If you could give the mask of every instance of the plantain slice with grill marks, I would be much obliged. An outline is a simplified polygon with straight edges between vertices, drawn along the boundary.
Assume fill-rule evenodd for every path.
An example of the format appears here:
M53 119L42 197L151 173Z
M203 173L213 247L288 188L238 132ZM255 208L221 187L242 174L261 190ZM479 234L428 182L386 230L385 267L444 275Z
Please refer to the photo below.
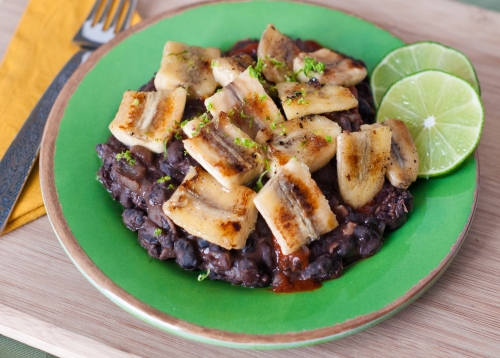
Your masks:
M226 249L242 249L250 232L254 230L258 212L253 202L256 193L247 187L239 186L230 190L223 187L210 174L200 167L191 167L183 181L168 201L163 204L163 211L175 224L181 227L190 234L200 237L205 240L218 245Z
M264 166L264 157L258 144L252 140L236 126L231 124L226 114L222 112L219 117L204 125L200 120L192 120L183 128L190 138L183 140L184 146L187 152L224 187L230 189L243 185L248 184L260 174Z
M283 109L288 120L314 114L319 114L337 111L347 110L355 107L359 104L357 100L348 88L334 85L328 85L318 86L294 82L283 82L276 85L280 99L282 103Z
M287 255L297 250L302 246L316 239L321 235L334 229L338 224L335 215L331 210L328 202L312 178L307 166L292 158L288 163L281 167L276 175L267 182L254 199L254 203L270 228L280 247L283 254Z
M391 128L392 132L390 159L387 169L386 176L392 185L399 188L406 189L417 179L419 160L417 148L409 131L404 122L396 119L388 119L380 124ZM361 128L363 131L366 125L362 125Z
M275 175L281 166L285 165L288 161L294 157L299 161L306 164L309 168L310 172L314 172L324 166L335 156L337 145L337 136L341 133L341 129L338 124L323 116L315 115L304 118L298 118L282 123L274 129L262 129L257 135L255 141L267 149L265 153L269 161L269 172L270 176Z
M211 95L216 90L217 84L212 73L211 64L212 60L220 57L220 50L216 48L205 48L194 46L190 46L181 42L168 41L165 45L160 67L155 77L154 83L157 90L173 90L178 87L182 87L186 89L189 97L204 99Z
M144 92L126 91L123 96L119 109L115 117L109 126L111 133L120 141L124 144L129 146L140 145L154 152L159 153L163 152L163 146L164 142L169 140L179 127L179 123L183 113L186 100L186 90L183 88L177 88L172 91Z
M348 87L353 86L361 82L367 76L367 71L362 63L351 59L326 48L323 48L311 53L307 53L301 52L293 61L293 68L297 75L297 79L302 82L307 82L314 77L322 84L330 84ZM317 64L321 64L319 69Z
M265 128L281 123L284 119L273 100L267 94L257 77L253 77L249 69L247 69L221 90L205 100L205 105L215 119L222 112L226 113L231 122L244 132L253 140L259 130Z
M245 54L240 54L230 57L223 57L213 60L211 65L212 69L213 75L217 83L224 87L234 80L238 76L248 68L254 61L249 55Z
M300 49L296 45L289 37L283 34L273 25L269 24L263 33L259 42L257 53L258 58L262 60L264 65L262 72L265 78L269 81L277 83L285 81L293 76L293 59L300 53Z
M343 132L337 138L337 173L340 193L344 201L354 208L358 208L370 202L382 188L385 178L386 171L390 159L391 139L392 133L390 127L375 125L364 126L362 131L356 132Z

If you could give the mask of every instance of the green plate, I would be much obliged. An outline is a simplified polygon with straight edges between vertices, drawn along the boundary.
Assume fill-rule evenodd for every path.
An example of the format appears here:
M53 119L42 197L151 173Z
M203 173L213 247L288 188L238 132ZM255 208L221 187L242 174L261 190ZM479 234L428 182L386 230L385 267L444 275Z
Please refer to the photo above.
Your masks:
M287 348L322 342L344 336L370 326L388 317L413 301L439 277L455 255L466 234L475 206L477 190L478 166L475 158L469 158L459 170L447 177L429 180L420 180L410 188L415 198L414 210L405 226L389 235L380 252L346 270L341 278L324 283L317 291L277 295L268 289L250 289L223 282L197 281L198 273L182 270L173 261L165 262L151 259L137 241L137 235L126 229L121 220L122 207L115 202L95 178L100 162L95 152L95 146L109 138L108 124L114 118L124 90L136 89L149 80L159 67L163 46L167 40L181 41L193 45L229 48L235 41L245 38L259 38L268 23L274 23L278 29L294 38L314 39L326 46L365 61L369 71L391 50L403 45L402 41L372 24L355 17L327 8L300 3L255 1L234 3L218 3L183 9L146 22L93 55L89 63L80 69L57 103L49 121L54 133L45 133L42 156L42 186L49 216L62 244L75 264L90 281L109 298L128 311L161 329L203 342L243 348Z

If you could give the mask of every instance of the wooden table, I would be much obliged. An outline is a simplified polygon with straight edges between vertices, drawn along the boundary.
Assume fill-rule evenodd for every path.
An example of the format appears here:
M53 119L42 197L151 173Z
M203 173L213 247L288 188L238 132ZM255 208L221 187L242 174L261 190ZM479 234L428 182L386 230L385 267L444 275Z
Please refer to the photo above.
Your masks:
M58 356L112 357L221 356L268 356L272 357L341 356L427 357L432 356L498 356L500 351L500 208L498 204L500 200L500 141L497 137L500 130L500 116L494 109L500 98L500 14L446 0L422 0L418 2L395 0L350 0L317 0L322 3L359 16L373 22L406 41L435 40L460 49L472 60L478 72L486 114L486 122L479 150L481 169L481 187L476 215L465 243L455 260L437 283L411 306L377 326L343 339L316 346L284 351L244 351L201 344L170 335L144 323L115 305L96 290L72 264L59 244L46 216L0 238L0 333ZM0 58L2 56L28 0L0 0ZM175 0L140 0L139 11L144 18L183 4L198 2Z

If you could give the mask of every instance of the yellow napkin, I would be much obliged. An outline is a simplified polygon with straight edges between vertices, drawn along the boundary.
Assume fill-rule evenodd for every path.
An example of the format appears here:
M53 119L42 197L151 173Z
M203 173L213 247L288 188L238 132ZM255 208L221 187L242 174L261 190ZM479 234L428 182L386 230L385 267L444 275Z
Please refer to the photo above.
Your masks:
M37 102L58 72L79 48L72 43L72 38L90 11L95 0L30 0L0 66L0 157L3 156L9 145ZM38 159L10 217L5 233L25 224L45 214L40 186ZM141 20L137 13L132 20L133 25Z

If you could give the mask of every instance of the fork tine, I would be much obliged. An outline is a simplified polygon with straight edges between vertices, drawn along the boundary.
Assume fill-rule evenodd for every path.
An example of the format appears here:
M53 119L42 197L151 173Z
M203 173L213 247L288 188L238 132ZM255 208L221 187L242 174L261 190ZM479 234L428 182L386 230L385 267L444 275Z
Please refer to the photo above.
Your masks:
M125 0L120 0L120 1L117 7L116 6L116 10L112 20L109 26L109 29L114 29L117 25L120 19L125 4Z
M125 17L122 24L119 29L118 32L120 32L128 28L130 25L131 20L135 9L137 4L137 0L129 0L129 6Z
M96 0L93 7L86 20L89 21L89 20L93 20L95 17L97 12L101 5L102 0Z
M104 9L97 23L99 23L103 25L104 26L109 15L109 14L113 0L106 0L106 4Z
M115 34L127 29L130 25L133 14L138 1L136 0L95 0L95 3L87 19L80 28L73 38L73 42L84 48L94 49L113 38ZM110 25L105 29L107 22ZM112 10L116 8L116 12Z

